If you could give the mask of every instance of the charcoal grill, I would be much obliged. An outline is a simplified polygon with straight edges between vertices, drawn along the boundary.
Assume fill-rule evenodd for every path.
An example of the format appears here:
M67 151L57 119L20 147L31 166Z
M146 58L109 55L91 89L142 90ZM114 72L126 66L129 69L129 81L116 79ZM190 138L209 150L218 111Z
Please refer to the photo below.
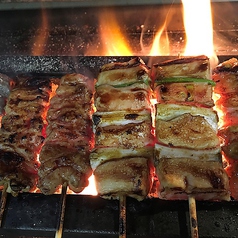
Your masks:
M99 37L97 15L101 9L113 10L119 18L124 31L129 37L135 55L141 55L140 40L141 26L145 24L145 18L148 24L144 39L145 46L150 44L155 36L155 32L169 10L173 12L173 23L169 24L167 30L173 42L172 55L155 57L141 56L148 65L178 56L184 43L184 32L182 24L180 1L108 1L61 1L57 3L53 1L15 1L7 0L0 3L0 21L1 25L0 34L1 43L0 48L0 72L13 77L19 74L29 74L33 76L40 75L48 78L61 76L67 73L77 72L96 77L99 69L105 63L117 61L127 61L133 57L99 56L100 41ZM33 237L54 237L60 215L62 194L56 194L48 196L37 193L25 193L15 197L7 195L6 204L0 230L0 237L8 238ZM164 201L157 198L149 199L141 202L128 198L126 204L127 219L126 224L127 237L132 238L136 237L147 238L167 238L190 237L189 212L187 201ZM120 222L119 218L120 210L118 201L105 200L96 196L67 194L64 224L63 237L118 237ZM197 213L199 233L201 238L225 238L238 237L238 205L236 201L224 202L207 202L197 202ZM237 33L238 25L236 14L238 7L238 1L231 1L228 6L226 1L214 1L212 4L215 24L214 31L220 37L216 38L218 44L216 48L220 61L225 60L237 55L238 38ZM91 46L95 47L94 55L89 57L86 53ZM36 38L41 35L45 36L44 41L36 43ZM47 16L47 25L42 23ZM143 15L147 12L150 17ZM37 52L33 49L42 49Z

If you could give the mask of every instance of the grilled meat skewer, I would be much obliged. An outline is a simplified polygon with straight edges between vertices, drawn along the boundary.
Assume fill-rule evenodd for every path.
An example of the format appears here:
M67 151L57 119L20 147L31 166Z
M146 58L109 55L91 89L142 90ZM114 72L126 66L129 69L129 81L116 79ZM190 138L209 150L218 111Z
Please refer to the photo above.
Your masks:
M164 62L155 65L152 70L152 75L155 81L155 89L157 97L155 124L156 137L155 156L155 161L159 183L159 197L163 199L186 199L190 196L200 200L229 200L230 198L228 177L223 167L221 156L220 142L217 134L218 130L218 119L217 114L213 109L214 103L212 97L212 88L215 84L210 78L210 74L209 59L205 56L197 56L177 59Z
M38 176L37 174L39 165L37 158L37 156L42 146L44 139L44 130L46 123L44 116L46 112L49 100L49 96L51 91L51 84L48 80L40 78L23 77L19 77L14 88L12 90L10 94L5 108L6 114L2 119L1 135L0 140L0 184L7 186L7 191L13 193L11 194L16 195L20 192L31 191L35 189Z
M49 109L47 115L47 119L48 125L46 131L46 138L39 157L41 165L39 169L39 181L38 186L43 194L53 194L60 186L66 182L71 190L77 193L81 192L88 184L88 179L92 173L89 160L90 151L93 145L92 122L91 118L93 89L93 80L86 77L80 74L70 74L62 77L59 86L56 91L56 95L51 99Z

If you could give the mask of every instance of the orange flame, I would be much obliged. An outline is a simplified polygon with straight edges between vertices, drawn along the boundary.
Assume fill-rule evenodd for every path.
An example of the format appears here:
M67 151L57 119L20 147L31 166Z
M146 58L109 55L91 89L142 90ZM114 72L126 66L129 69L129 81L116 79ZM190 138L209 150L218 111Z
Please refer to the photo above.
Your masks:
M96 195L98 194L96 188L95 182L95 178L94 175L91 175L88 180L89 180L89 185L79 194L90 195Z
M161 55L166 56L164 55L169 55L171 54L169 46L169 40L167 32L164 30L166 29L167 17L164 23L160 29L157 32L153 41L151 49L149 55L152 56L157 56Z
M100 30L100 34L102 42L103 48L103 55L108 56L130 56L133 54L132 51L127 43L125 38L125 34L123 34L117 21L115 16L112 11L110 11L104 12L104 11L100 13L100 26L101 24Z
M212 66L217 65L218 61L217 57L214 50L213 37L213 25L212 18L211 5L210 0L190 1L192 0L182 0L184 13L184 23L186 34L186 45L184 53L185 56L200 55L204 54L210 58Z

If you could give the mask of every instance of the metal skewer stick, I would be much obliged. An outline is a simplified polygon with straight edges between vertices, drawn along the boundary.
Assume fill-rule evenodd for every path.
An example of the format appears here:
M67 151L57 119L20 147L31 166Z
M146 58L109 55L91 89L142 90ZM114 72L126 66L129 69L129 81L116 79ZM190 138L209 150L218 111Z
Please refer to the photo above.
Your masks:
M195 196L190 195L188 198L189 206L189 210L190 224L191 238L196 238L200 237L198 235L198 224L197 220L196 205L196 201L194 197Z
M61 203L60 217L58 222L57 229L55 234L55 238L60 238L62 237L63 229L64 220L65 214L66 201L67 189L67 183L64 183L62 186L61 196L60 205Z
M122 196L120 196L119 201L119 205L120 209L119 214L119 238L126 238L126 196L124 195Z
M2 191L1 199L0 204L1 202L0 215L0 228L2 227L2 223L5 209L6 206L7 196L8 195L6 189L7 191L7 185L5 184Z

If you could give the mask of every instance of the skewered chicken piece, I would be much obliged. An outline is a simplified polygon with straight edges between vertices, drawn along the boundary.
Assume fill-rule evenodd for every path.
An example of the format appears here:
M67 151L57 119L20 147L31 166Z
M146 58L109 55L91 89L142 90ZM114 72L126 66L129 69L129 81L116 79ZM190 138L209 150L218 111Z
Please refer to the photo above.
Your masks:
M36 186L38 165L37 156L42 146L44 139L43 133L46 123L44 117L48 104L51 88L49 80L39 78L23 77L19 77L14 88L12 89L5 108L6 115L2 119L2 124L0 142L0 185L7 186L7 191L15 195L23 191L32 191Z
M218 133L221 139L223 156L224 160L228 162L227 171L230 178L230 182L231 194L234 199L238 201L238 192L237 188L238 182L238 178L237 174L238 170L238 121L238 61L235 57L230 59L218 65L213 71L213 79L216 83L214 90L215 95L217 99L215 102L216 106L220 120L219 131Z
M92 172L90 165L89 158L90 151L93 145L92 120L91 122L92 102L94 84L93 80L79 74L69 74L61 78L59 86L56 91L56 95L51 99L47 119L48 125L46 131L46 138L39 157L41 165L39 169L39 181L38 186L43 194L53 194L60 186L66 182L71 190L78 193L82 191L88 184L88 179Z
M159 197L163 199L187 199L189 195L193 195L195 199L204 200L230 200L228 178L222 164L220 142L217 134L218 130L218 118L216 113L212 108L214 104L212 97L212 88L215 84L210 78L210 74L209 59L205 56L199 56L177 59L168 61L155 65L152 70L152 75L155 81L155 89L157 97L155 124L156 138L155 155L156 167L160 185L159 188Z
M151 105L150 101L152 92L150 86L151 80L148 74L149 70L140 58L134 58L128 62L120 63L111 63L103 66L98 76L96 86L96 90L94 99L97 112L93 116L95 136L95 147L90 156L91 165L94 172L98 194L103 197L117 199L121 196L129 196L141 200L147 197L152 185L154 169L153 162L153 152L154 138L152 134Z

